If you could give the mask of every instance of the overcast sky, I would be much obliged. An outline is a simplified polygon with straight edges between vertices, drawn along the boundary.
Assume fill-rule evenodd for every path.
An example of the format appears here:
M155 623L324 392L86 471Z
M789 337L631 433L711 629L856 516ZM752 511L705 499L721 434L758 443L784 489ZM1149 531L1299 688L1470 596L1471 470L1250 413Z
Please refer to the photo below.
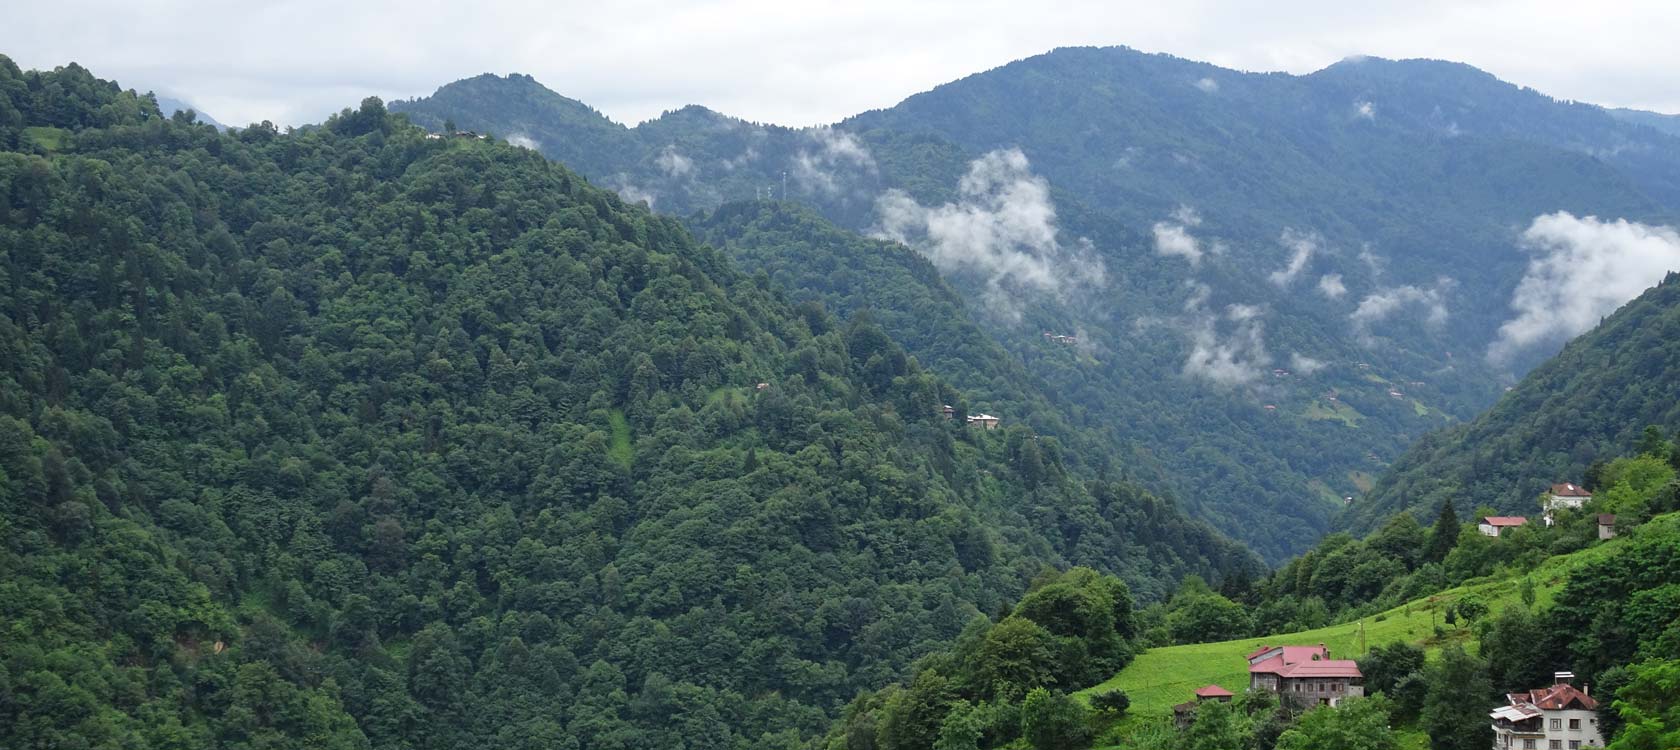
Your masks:
M0 50L28 69L79 61L100 76L189 101L225 123L238 125L268 119L285 126L313 122L372 93L390 99L427 94L443 83L484 72L520 72L629 124L693 102L748 119L796 126L830 122L866 109L885 107L934 85L1064 45L1123 45L1249 70L1313 71L1352 54L1440 58L1466 62L1557 97L1680 113L1680 1L1550 0L1457 1L1233 0L1027 2L876 0L806 3L783 0L531 2L193 1L187 0L113 1L9 2L0 25Z

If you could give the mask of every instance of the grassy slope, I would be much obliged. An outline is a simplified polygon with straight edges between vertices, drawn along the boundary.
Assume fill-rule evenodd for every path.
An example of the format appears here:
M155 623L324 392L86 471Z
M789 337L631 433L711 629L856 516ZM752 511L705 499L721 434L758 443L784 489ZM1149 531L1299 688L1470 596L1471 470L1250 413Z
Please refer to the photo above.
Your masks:
M1157 648L1147 651L1111 679L1076 694L1080 696L1122 688L1132 699L1130 715L1139 719L1170 716L1172 705L1190 700L1194 689L1214 683L1238 693L1247 687L1247 665L1243 657L1263 644L1294 645L1326 644L1334 658L1357 658L1361 653L1361 625L1366 647L1404 641L1423 646L1432 653L1449 640L1472 638L1468 627L1447 628L1444 638L1436 639L1434 625L1441 622L1445 607L1468 594L1474 594L1490 607L1489 617L1508 606L1520 606L1520 576L1480 579L1364 619L1308 631L1212 643ZM1536 607L1544 606L1566 581L1570 572L1589 562L1600 559L1631 537L1626 536L1570 554L1551 558L1531 573L1536 589Z

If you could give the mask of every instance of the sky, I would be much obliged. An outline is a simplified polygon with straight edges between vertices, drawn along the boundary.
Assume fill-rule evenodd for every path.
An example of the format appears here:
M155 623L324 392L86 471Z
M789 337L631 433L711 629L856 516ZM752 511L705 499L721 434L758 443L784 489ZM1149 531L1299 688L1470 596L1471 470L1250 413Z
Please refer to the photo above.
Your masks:
M123 1L56 0L48 3L12 3L0 25L0 50L25 68L49 68L72 60L127 86L181 98L231 126L266 120L285 126L314 122L371 94L393 99L427 95L441 84L485 72L531 74L540 82L630 125L691 103L755 121L800 126L832 122L864 110L886 107L938 84L1062 46L1123 45L1247 70L1309 73L1349 56L1424 57L1462 61L1559 98L1680 113L1680 3L1673 0L1454 0L1227 0L1018 2L867 0L798 3L792 0L475 2L277 0L270 2L165 0Z

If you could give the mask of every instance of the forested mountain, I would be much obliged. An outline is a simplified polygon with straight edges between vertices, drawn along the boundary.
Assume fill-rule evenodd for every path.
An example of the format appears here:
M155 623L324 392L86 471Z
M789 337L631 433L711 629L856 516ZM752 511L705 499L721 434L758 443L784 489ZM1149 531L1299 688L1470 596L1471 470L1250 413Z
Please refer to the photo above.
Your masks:
M1625 121L1644 125L1672 135L1680 136L1680 115L1659 113L1632 109L1619 108L1608 110L1610 114Z
M1351 516L1356 526L1368 529L1387 515L1402 510L1429 512L1448 501L1466 513L1481 505L1528 516L1538 511L1538 498L1552 483L1584 481L1593 463L1629 452L1645 438L1644 426L1654 425L1667 432L1680 426L1680 278L1671 273L1662 283L1620 309L1592 331L1574 340L1557 356L1534 370L1487 412L1471 422L1424 438L1402 457Z
M0 744L7 747L790 748L823 732L846 700L907 674L912 661L1010 605L1057 569L1081 564L1123 579L1101 583L1118 617L1193 572L1216 580L1254 568L1249 553L1124 479L1127 467L1079 457L1026 414L991 432L965 426L967 403L1031 397L952 388L861 315L843 322L698 241L677 221L626 203L561 166L495 139L429 137L374 99L297 133L257 125L227 133L160 113L154 101L74 67L25 73L0 56L0 633Z
M1545 214L1670 223L1680 212L1680 140L1589 105L1561 102L1450 62L1350 59L1312 75L1252 74L1121 48L1062 49L962 79L826 128L796 129L744 122L693 105L628 128L523 76L481 76L447 85L431 97L392 105L433 130L450 122L523 142L625 196L679 216L767 198L798 202L851 231L902 241L924 254L963 300L973 323L1018 362L1073 423L1094 425L1116 452L1163 468L1150 482L1275 560L1306 549L1411 441L1492 404L1504 383L1550 354L1561 332L1504 343L1499 327L1514 316L1513 291L1543 248L1524 251L1524 228ZM938 374L959 380L950 342L923 332L905 344ZM876 319L915 318L915 299L872 301ZM832 303L831 290L816 274L795 274L787 280ZM1078 348L1048 344L1043 332L1077 337Z
M748 272L762 271L796 301L813 301L843 319L865 319L879 325L922 364L962 390L968 413L1006 414L1019 419L1036 432L1054 435L1069 448L1065 458L1088 474L1147 476L1152 484L1167 485L1165 471L1146 451L1134 450L1122 456L1112 451L1101 416L1073 399L1060 398L1059 392L1032 374L1020 359L993 340L975 319L976 310L943 279L931 261L901 243L867 238L840 228L800 204L768 201L727 204L715 212L691 216L692 228ZM1047 341L1041 355L1087 358L1076 346Z

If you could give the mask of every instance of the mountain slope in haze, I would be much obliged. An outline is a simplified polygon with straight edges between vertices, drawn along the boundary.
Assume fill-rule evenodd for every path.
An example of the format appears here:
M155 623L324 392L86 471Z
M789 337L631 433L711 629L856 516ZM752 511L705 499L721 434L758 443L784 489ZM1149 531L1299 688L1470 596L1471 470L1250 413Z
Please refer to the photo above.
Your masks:
M1072 475L1065 446L1016 424L985 432L943 418L938 405L964 400L868 322L842 323L748 276L673 220L630 205L533 153L484 139L430 139L372 98L304 132L257 126L227 132L163 117L154 102L76 67L25 73L0 56L0 502L0 746L273 748L639 747L784 748L816 735L856 691L885 684L975 618L1015 600L1046 569L1082 564L1121 575L1146 600L1189 572L1216 578L1256 566L1248 552L1131 483Z
M1294 454L1359 466L1381 446L1339 419L1346 417L1370 425L1398 411L1402 419L1421 420L1412 402L1393 399L1369 372L1349 365L1327 371L1269 378L1278 383L1309 382L1324 388L1347 379L1333 401L1319 392L1298 400L1283 386L1267 384L1268 393L1282 408L1227 409L1220 400L1199 399L1196 389L1178 380L1153 384L1148 393L1132 386L1138 369L1110 364L1181 357L1172 339L1150 336L1109 339L1100 332L1080 331L1076 341L1061 343L1033 333L1018 337L1012 350L982 332L984 300L955 293L929 261L901 244L863 238L833 226L808 210L780 203L737 203L692 222L703 235L749 269L764 269L774 280L844 316L868 315L922 363L964 389L969 409L1001 415L1010 423L1020 421L1069 445L1099 473L1117 471L1180 496L1187 507L1227 528L1241 529L1256 549L1271 557L1284 556L1301 533L1292 525L1304 516L1323 526L1331 506L1325 486L1315 485L1309 467L1281 462L1254 447L1290 445ZM1286 502L1276 505L1252 492L1247 507L1224 508L1214 500L1226 493L1243 494L1246 487L1266 487ZM1312 340L1317 331L1280 329L1274 335ZM1046 318L1049 331L1061 330L1065 320ZM1344 360L1362 355L1344 352Z
M1580 482L1592 462L1629 453L1648 424L1670 431L1680 427L1680 278L1671 273L1663 282L1631 302L1528 375L1487 412L1468 423L1424 438L1400 459L1350 515L1355 527L1370 528L1392 513L1407 510L1426 515L1446 500L1466 514L1482 504L1512 514L1531 515L1537 511L1537 498L1553 483Z
M1149 453L1167 471L1159 486L1274 559L1303 550L1414 438L1484 409L1509 379L1543 358L1557 335L1494 362L1487 357L1535 252L1521 249L1523 227L1551 212L1663 223L1679 215L1680 139L1617 119L1595 107L1557 101L1461 65L1431 61L1348 60L1311 75L1251 74L1120 48L1058 50L962 79L826 128L790 129L741 121L692 105L628 129L521 76L483 76L447 85L432 97L392 105L432 128L449 118L499 133L529 133L546 156L580 167L596 183L679 216L764 197L798 201L846 229L901 238L930 258L988 336L1024 366L1075 422L1100 422L1116 455ZM1086 360L1044 345L1044 331L1080 337ZM912 353L939 368L961 365L913 345ZM1012 275L1023 266L1041 274L1036 281Z
M1622 108L1606 110L1614 117L1629 122L1647 126L1675 136L1680 136L1680 115L1668 114L1639 110Z
M161 113L166 116L171 116L179 112L193 111L197 121L213 126L218 130L224 130L228 127L200 109L181 100L175 98L154 94L154 98Z

